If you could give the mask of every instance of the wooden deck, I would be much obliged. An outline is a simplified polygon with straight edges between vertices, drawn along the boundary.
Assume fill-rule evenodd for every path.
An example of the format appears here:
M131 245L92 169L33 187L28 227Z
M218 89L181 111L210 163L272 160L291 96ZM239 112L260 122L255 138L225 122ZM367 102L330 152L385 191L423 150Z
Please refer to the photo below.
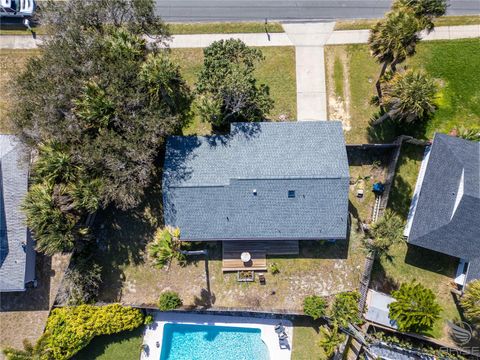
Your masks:
M298 241L224 241L222 244L223 255L222 260L222 271L240 271L244 270L267 271L266 255L295 255L299 253L299 246ZM252 259L249 263L243 263L240 258L242 252L250 252Z

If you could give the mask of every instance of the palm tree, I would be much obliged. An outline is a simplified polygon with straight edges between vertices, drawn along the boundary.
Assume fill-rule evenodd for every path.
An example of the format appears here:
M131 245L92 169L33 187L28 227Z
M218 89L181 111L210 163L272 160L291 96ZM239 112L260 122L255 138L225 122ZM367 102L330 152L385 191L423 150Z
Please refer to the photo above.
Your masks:
M408 123L426 117L435 111L436 107L434 102L436 97L437 87L434 81L421 72L415 72L410 70L403 73L397 74L385 85L384 96L381 100L381 104L386 112L371 124L377 125L389 118L393 120L402 120Z
M174 258L180 261L185 261L185 255L181 253L182 248L182 244L180 240L180 229L166 226L167 227L159 229L155 233L153 242L148 245L148 254L152 259L155 266L162 267L169 263Z
M373 225L369 232L372 238L373 239L365 239L364 245L368 251L370 251L375 257L379 258L383 256L388 256L388 253L391 246L402 241L403 239L403 234L404 222L400 217L391 210L387 209L381 219Z
M416 45L420 39L418 35L420 28L419 21L411 11L395 11L387 14L386 18L376 23L371 30L368 41L372 55L382 66L376 85L378 99L382 98L381 82L389 64L392 72L396 72L396 64L403 62L408 57L413 55L416 50Z
M456 136L463 139L473 141L480 141L480 128L467 128L462 126L458 129L456 129Z
M466 288L465 292L460 301L460 303L464 311L464 314L467 319L474 324L480 325L480 280L476 280L469 283Z
M54 185L47 183L33 184L29 190L23 204L23 210L26 215L26 221L29 228L35 236L37 244L37 249L48 255L52 255L59 252L68 251L72 249L75 241L75 231L78 220L78 216L71 213L63 213L55 203L54 194Z
M339 332L338 325L333 325L333 327L331 328L327 326L322 326L320 329L321 337L319 341L319 345L321 346L324 351L326 356L330 358L334 355L337 350L338 346L345 340L345 336Z
M419 21L420 21L422 28L427 30L427 32L431 32L434 28L433 20L437 17L445 15L448 6L446 0L396 0L393 4L392 9L394 10L411 9Z
M39 146L39 153L34 165L33 170L35 177L38 181L43 181L62 182L66 183L72 181L76 176L77 167L73 165L70 154L60 144L54 143L47 144L43 144Z

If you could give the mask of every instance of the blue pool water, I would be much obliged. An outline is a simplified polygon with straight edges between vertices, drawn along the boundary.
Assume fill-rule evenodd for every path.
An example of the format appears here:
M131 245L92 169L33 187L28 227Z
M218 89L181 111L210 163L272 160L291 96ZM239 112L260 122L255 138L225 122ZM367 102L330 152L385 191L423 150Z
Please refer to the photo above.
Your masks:
M173 324L167 323L164 326L160 360L269 360L268 349L261 339L261 330L254 328L245 328L221 326L181 324Z

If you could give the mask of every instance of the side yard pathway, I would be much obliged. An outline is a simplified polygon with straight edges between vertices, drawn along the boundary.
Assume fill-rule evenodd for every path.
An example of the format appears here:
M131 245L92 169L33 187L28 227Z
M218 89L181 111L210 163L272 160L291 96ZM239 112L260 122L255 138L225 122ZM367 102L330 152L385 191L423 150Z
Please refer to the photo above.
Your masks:
M250 46L295 46L296 52L297 120L327 120L327 103L325 73L324 50L324 45L331 45L367 43L370 30L353 30L333 31L335 22L325 22L323 23L283 23L285 33L228 34L213 34L179 35L172 36L170 48L203 48L215 41L223 39L236 38L240 39ZM423 33L422 40L445 40L480 37L480 25L467 25L465 26L456 26L438 27L429 34ZM34 38L30 36L12 35L1 35L0 40L0 49L35 49L41 42L41 37Z

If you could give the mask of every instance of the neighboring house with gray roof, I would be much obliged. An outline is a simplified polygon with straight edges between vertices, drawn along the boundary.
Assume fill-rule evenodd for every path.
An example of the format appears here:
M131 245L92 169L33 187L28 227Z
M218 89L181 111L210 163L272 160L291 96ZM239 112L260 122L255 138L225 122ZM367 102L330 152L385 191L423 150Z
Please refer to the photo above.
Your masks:
M28 189L28 173L29 165L24 156L23 148L14 135L0 135L0 292L24 291L26 283L33 281L35 277L35 253L33 249L33 243L25 224L25 218L20 208Z
M349 172L346 150L341 123L333 121L313 121L309 122L255 123L233 123L229 135L197 136L174 136L167 139L163 179L164 224L180 228L182 240L193 241L245 241L318 240L323 239L330 240L347 239Z
M432 145L426 151L417 182L404 234L408 239L409 244L415 245L453 256L462 260L457 275L456 281L462 286L475 279L480 279L480 143L442 134L436 133Z

